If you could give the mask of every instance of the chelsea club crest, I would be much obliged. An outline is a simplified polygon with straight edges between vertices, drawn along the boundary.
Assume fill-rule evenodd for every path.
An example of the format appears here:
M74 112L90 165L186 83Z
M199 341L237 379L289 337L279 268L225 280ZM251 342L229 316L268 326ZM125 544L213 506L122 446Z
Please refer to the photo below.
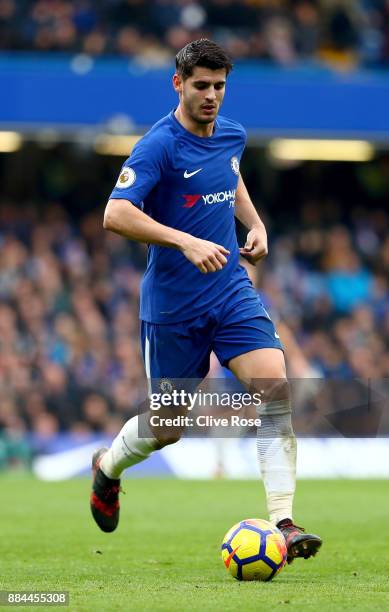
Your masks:
M172 382L168 379L166 378L162 378L160 381L159 385L160 389L163 393L170 393L172 392L174 387L173 386Z
M231 159L231 167L233 172L237 175L239 175L239 161L237 157L235 156L234 155Z

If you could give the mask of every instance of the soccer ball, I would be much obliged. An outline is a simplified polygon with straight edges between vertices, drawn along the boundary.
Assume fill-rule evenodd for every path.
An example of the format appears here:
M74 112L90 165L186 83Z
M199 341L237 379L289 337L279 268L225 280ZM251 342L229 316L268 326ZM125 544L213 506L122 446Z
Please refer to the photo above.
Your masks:
M287 550L285 540L280 530L267 521L260 519L247 519L236 524L228 531L223 540L222 547L222 559L227 569L233 577L239 580L251 580L268 581L278 574L285 565L287 557Z

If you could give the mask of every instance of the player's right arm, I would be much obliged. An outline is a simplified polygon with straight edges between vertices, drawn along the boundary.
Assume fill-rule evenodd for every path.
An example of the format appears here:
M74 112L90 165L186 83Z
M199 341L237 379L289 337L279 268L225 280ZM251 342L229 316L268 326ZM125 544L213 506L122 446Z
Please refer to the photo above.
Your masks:
M128 200L115 198L109 200L105 210L103 227L120 235L132 240L177 249L203 273L214 272L222 269L227 262L229 251L222 246L215 243L197 238L189 234L161 224L150 217Z

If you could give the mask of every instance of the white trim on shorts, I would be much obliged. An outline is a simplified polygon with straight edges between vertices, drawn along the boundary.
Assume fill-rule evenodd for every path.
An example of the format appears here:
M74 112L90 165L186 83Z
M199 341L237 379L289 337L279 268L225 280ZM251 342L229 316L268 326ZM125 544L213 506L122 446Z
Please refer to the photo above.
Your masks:
M144 352L145 356L145 368L148 386L148 395L150 396L152 392L151 375L150 353L150 343L148 338L146 335L145 340L145 348Z

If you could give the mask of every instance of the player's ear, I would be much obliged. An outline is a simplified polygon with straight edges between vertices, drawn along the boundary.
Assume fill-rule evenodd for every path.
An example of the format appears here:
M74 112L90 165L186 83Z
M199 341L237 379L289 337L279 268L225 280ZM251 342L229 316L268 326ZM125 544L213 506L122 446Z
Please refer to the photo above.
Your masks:
M182 80L181 76L177 73L176 72L173 76L173 87L175 91L179 94L182 92Z

